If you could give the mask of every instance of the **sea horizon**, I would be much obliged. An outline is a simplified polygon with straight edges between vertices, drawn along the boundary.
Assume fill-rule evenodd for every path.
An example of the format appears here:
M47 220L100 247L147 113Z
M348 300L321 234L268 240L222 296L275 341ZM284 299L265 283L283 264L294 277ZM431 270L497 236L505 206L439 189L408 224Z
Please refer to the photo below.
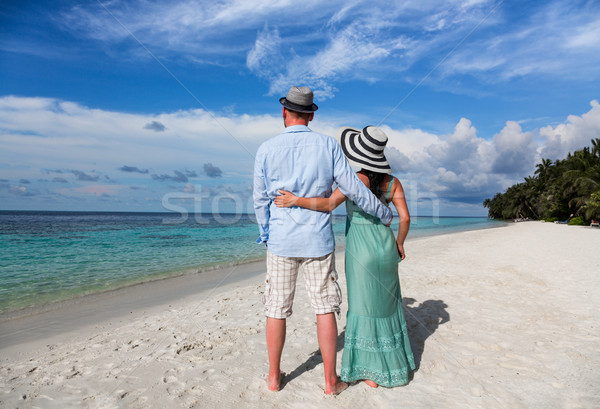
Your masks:
M0 214L5 213L92 213L90 214L99 213L109 213L142 214L166 214L173 215L182 213L164 210L165 211L149 211L151 210L141 211L115 210L24 210L4 209L0 209ZM444 218L483 218L494 219L487 216L467 215L441 215L423 214L425 215L411 216L411 219L421 217L431 218L435 217ZM235 212L218 212L218 214L225 215L234 215L251 216L255 213ZM182 214L193 215L197 214L204 215L214 215L214 212L194 212L190 211ZM335 216L343 215L343 213L338 213L337 211L332 214ZM395 212L393 216L398 216Z

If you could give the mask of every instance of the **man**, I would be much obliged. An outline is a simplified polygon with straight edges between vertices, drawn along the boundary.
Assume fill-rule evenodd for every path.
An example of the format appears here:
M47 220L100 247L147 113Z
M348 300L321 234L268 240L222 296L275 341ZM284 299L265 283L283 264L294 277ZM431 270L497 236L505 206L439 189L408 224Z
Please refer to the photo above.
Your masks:
M268 386L271 391L279 390L282 375L280 363L286 332L286 318L292 314L292 307L298 270L302 268L311 303L317 317L317 335L324 366L326 394L338 394L349 386L338 378L336 370L337 332L335 313L339 313L341 292L334 267L334 241L330 213L317 212L297 207L279 208L272 203L281 188L303 197L328 197L332 192L332 184L336 183L343 194L352 200L367 212L378 217L386 224L390 223L392 216L391 211L379 201L357 177L344 156L341 147L333 138L313 132L307 127L318 107L313 102L313 93L309 88L292 86L286 97L280 98L285 129L283 133L265 142L259 147L256 157L254 175L254 208L260 231L259 243L267 243L267 272L263 301L267 318L266 331L269 365Z

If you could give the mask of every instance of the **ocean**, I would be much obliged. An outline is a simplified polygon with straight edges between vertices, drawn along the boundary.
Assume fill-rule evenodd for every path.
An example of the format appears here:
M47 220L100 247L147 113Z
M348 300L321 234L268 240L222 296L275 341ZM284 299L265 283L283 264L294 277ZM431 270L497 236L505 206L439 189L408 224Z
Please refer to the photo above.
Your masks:
M186 217L176 213L73 212L0 211L0 314L42 305L176 275L195 273L210 274L210 270L261 260L265 255L265 247L256 243L258 228L252 215L193 214ZM412 217L408 240L417 237L500 226L504 223L485 218L437 217ZM336 215L333 224L337 247L344 247L345 217Z

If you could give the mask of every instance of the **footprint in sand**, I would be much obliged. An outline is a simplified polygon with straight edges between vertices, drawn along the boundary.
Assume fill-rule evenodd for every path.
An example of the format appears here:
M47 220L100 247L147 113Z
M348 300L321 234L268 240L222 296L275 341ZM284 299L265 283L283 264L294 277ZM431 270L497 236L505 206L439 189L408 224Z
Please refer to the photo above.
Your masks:
M185 383L181 382L176 376L172 375L167 375L163 377L163 383L167 384L167 391L169 395L173 395L178 396L185 391ZM173 372L172 370L167 372Z

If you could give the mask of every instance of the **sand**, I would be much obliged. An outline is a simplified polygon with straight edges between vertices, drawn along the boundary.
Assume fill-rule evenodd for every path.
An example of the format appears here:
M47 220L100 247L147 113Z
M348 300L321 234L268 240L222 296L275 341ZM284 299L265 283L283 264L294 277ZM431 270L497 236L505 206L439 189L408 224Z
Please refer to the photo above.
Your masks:
M153 289L145 286L93 301L86 301L24 319L0 323L0 407L5 408L334 408L372 407L385 408L600 408L600 229L535 222L523 222L498 228L416 239L406 241L407 259L400 264L401 284L410 337L418 367L411 382L405 387L372 389L363 383L353 384L337 398L323 395L322 363L317 346L314 316L300 280L293 316L288 320L288 333L281 366L287 374L283 388L279 393L266 390L267 360L261 299L264 267L227 269L202 285L185 285L196 279L182 276L180 284L160 283ZM339 325L338 369L343 345L345 303ZM342 253L336 258L341 284L345 292ZM168 297L161 296L160 288L168 288ZM141 294L151 294L143 301L136 301Z

